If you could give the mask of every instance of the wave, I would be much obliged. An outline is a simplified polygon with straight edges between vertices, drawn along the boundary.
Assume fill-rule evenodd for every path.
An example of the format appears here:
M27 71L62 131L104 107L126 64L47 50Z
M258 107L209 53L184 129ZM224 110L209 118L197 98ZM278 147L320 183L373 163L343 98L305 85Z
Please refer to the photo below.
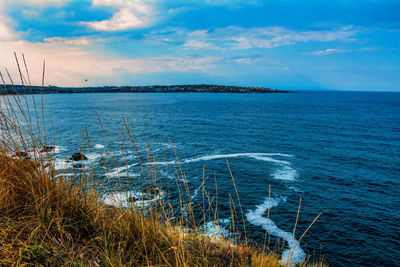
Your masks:
M288 157L293 157L293 155L280 153L233 153L231 154L219 154L203 156L199 157L180 161L180 163L193 163L201 161L208 161L218 159L230 158L243 157L249 157L258 160L272 162L280 164L289 164L289 162L287 161L274 159L273 156ZM174 161L160 162L155 162L145 163L148 165L155 164L160 165L175 164L179 163L177 161L173 160Z
M134 163L134 164L127 165L119 167L114 168L113 170L106 173L104 175L109 177L113 177L118 176L130 168L138 165L138 163ZM139 173L135 173L135 175L137 174Z
M277 159L273 158L274 156L285 157L294 157L293 155L280 153L233 153L231 154L219 154L203 156L195 158L180 161L180 164L188 164L203 161L208 161L212 160L228 158L247 157L262 161L269 162L273 163L279 166L271 175L274 179L280 180L293 181L298 177L298 173L296 169L292 168L290 162L285 160ZM177 164L177 161L168 161L166 162L155 162L145 163L145 165L170 165Z
M228 219L220 219L216 221L211 221L204 223L201 227L200 225L199 230L205 235L211 238L217 238L217 239L221 237L224 238L228 238L231 234L229 230L226 228L229 226L230 220Z
M273 156L292 157L293 155L278 153L234 153L232 154L221 154L204 156L192 159L184 160L183 162L187 163L191 163L201 161L206 161L224 158L249 157L252 158L259 160L273 162L278 163L282 163L287 164L288 162L286 161L274 159L270 157Z
M288 165L285 165L280 168L276 169L272 175L272 176L274 179L283 180L294 181L298 175L298 171Z
M268 198L261 204L257 205L255 210L249 211L246 215L248 221L253 224L261 227L268 232L268 234L284 239L288 245L286 249L282 252L281 261L284 263L288 263L297 264L302 263L305 258L305 252L301 248L298 241L293 237L292 233L286 232L281 229L270 219L263 216L268 209L268 205L271 208L275 207L282 201L286 201L286 198L270 198L270 203Z
M96 144L95 147L97 149L103 149L105 146L101 144Z
M53 163L54 169L57 170L64 170L68 169L73 168L73 166L72 162L68 162L64 159L55 159Z

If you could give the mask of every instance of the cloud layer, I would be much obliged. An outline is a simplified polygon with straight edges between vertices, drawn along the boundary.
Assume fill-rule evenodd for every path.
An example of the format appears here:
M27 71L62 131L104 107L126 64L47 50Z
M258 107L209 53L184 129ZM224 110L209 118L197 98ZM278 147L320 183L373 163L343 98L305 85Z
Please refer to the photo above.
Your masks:
M0 4L0 66L15 66L13 52L24 53L31 68L33 83L40 84L42 60L47 59L47 84L74 86L136 83L151 83L152 77L162 82L177 77L183 82L190 83L197 81L204 83L218 81L229 84L280 87L298 85L302 87L346 89L354 89L354 83L340 83L344 78L359 82L359 88L374 87L381 82L400 84L400 79L388 74L400 72L400 63L392 59L400 56L398 22L385 25L380 22L390 23L390 19L396 20L396 16L385 16L386 20L380 17L378 26L349 24L346 16L335 15L333 8L343 9L343 14L350 11L348 6L330 2L330 20L325 21L323 16L326 10L310 2L307 9L299 9L300 3L265 1L189 1L175 0L166 2L155 0L90 0L84 1L60 0L2 0ZM367 0L365 11L386 10L374 1ZM354 14L360 21L366 20L356 10ZM365 66L369 66L373 71L367 71Z
M150 1L136 0L93 0L93 6L104 6L113 8L117 8L117 10L111 18L106 20L87 22L82 22L82 24L86 25L96 30L103 31L118 31L139 28L145 27L149 26L153 22L155 14L155 8L153 5L156 1L148 0Z

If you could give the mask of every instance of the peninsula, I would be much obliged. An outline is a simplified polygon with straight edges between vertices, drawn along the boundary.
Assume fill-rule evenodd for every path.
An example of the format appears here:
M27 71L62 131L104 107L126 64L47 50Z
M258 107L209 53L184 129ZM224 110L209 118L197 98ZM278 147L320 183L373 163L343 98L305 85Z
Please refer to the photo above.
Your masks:
M143 93L149 92L166 93L182 93L186 92L207 93L287 93L291 92L263 87L241 87L237 86L215 85L202 84L196 85L163 85L141 86L114 86L92 87L63 87L51 86L51 85L42 87L40 86L32 86L13 85L7 84L0 87L3 94L47 94L70 93L118 93L122 92Z

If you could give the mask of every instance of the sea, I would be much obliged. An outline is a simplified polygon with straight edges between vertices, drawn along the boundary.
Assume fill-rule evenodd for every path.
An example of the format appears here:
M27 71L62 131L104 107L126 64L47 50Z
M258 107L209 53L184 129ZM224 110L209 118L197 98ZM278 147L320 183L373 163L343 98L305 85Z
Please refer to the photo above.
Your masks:
M171 217L193 216L200 230L207 234L221 236L234 240L238 238L280 252L282 261L289 260L294 263L323 259L329 264L335 266L399 266L400 260L400 93L380 92L300 91L291 93L251 94L210 93L108 93L43 95L43 105L47 142L55 145L54 160L57 175L68 175L75 180L73 173L84 172L101 181L100 193L107 204L119 206L139 205L142 210L160 200L175 206ZM68 158L75 152L82 152L89 158L76 167ZM149 199L144 187L158 185L159 191ZM37 107L41 109L42 96L35 96ZM133 204L128 200L132 195L138 200ZM188 215L189 202L195 211Z

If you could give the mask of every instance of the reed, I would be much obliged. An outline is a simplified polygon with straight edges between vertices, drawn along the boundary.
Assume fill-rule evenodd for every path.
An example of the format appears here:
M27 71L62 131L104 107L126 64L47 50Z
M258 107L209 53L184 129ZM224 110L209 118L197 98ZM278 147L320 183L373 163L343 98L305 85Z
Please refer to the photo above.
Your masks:
M170 202L160 197L147 206L133 205L124 208L107 205L99 192L107 186L107 180L101 178L102 172L96 177L93 172L74 173L73 177L65 175L57 175L51 155L41 152L42 148L49 145L46 135L46 123L43 108L43 102L38 106L32 97L33 111L28 102L29 94L8 96L3 75L0 71L3 86L1 92L0 111L0 265L87 266L246 266L285 266L290 264L280 262L278 253L268 249L254 246L239 237L231 240L206 236L199 228L200 222L196 222L195 211L201 209L203 223L208 220L218 221L218 189L216 177L214 177L216 196L212 196L204 187L208 179L203 166L202 183L200 187L203 201L197 204L192 202L192 195L185 173L180 164L178 155L170 142L177 162L173 167L179 200L179 205L174 207ZM123 140L123 151L135 151L141 171L141 176L134 179L126 173L127 178L118 177L120 183L111 190L116 192L127 190L140 179L149 187L145 189L149 195L153 187L158 188L162 191L170 189L167 181L167 189L154 156L148 144L147 162L141 159L126 117L122 122L121 133ZM226 162L235 188L237 202L230 196L233 231L241 224L246 234L245 219L234 179L227 160ZM29 91L30 79L28 69L24 55L22 56L26 74L21 70L18 58L15 53L21 84ZM128 161L120 167L110 149L111 164L117 168L128 167ZM81 142L86 142L90 150L91 146L88 132L85 126ZM314 264L304 262L301 266L325 266L324 259ZM102 125L100 116L96 113L108 143L107 132ZM11 84L15 84L10 74L6 71ZM45 68L43 63L43 86Z

